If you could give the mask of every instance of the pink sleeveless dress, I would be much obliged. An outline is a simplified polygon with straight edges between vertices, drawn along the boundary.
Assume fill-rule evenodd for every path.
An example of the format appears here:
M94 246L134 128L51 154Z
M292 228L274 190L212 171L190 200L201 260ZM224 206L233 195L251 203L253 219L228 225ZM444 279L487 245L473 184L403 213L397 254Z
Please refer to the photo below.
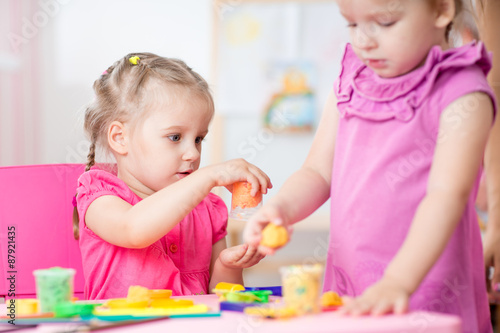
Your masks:
M85 299L102 299L126 297L130 285L138 285L153 289L171 289L175 295L205 294L209 292L208 288L210 277L209 273L213 244L226 236L227 216L227 209L222 199L211 193L165 236L148 247L140 249L125 248L113 245L100 238L85 225L84 218L89 205L100 196L109 195L117 196L134 206L141 200L123 181L112 174L101 170L92 170L85 173L79 178L77 192L77 205L80 218L80 243L85 281Z
M341 117L338 130L331 186L331 223L330 240L325 275L324 289L336 291L343 295L357 296L382 277L384 270L402 245L420 201L424 198L437 137L441 112L452 102L463 95L475 92L482 92L490 96L494 103L494 95L485 77L491 66L491 60L482 43L472 43L462 47L443 51L437 46L431 49L423 66L403 76L392 78L380 78L357 58L349 44L346 48L340 75L334 86ZM477 182L461 219L443 253L410 300L410 308L460 315L463 321L464 332L491 332L481 241L474 204L477 187ZM448 119L455 122L466 121L466 112L474 112L474 105L464 105L464 118ZM426 244L422 243L421 251L426 251Z

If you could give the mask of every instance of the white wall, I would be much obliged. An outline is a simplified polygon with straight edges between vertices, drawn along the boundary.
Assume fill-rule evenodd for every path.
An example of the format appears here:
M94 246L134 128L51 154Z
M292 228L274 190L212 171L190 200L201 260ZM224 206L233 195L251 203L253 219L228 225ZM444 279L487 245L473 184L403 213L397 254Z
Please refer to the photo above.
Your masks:
M92 98L92 83L109 66L127 53L141 51L152 52L163 56L180 58L207 79L210 75L212 10L211 0L192 0L146 1L118 0L109 1L91 0L61 0L60 10L52 16L51 20L41 33L44 60L42 89L43 103L43 153L38 163L64 163L85 161L88 144L83 135L82 129L83 105Z

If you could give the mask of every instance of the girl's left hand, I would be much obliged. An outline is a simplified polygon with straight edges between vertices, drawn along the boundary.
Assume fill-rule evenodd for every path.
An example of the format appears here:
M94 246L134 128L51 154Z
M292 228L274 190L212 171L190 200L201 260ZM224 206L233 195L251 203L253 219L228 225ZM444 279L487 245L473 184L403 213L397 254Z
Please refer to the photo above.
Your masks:
M266 256L257 251L257 246L253 246L248 244L242 244L240 245L224 249L219 256L220 263L229 268L239 268L241 269L250 267L256 264Z
M374 315L376 316L388 313L401 314L407 312L410 294L400 285L395 281L389 278L385 277L365 290L363 294L357 298L343 297L344 306L339 309L339 314L358 316L361 315Z

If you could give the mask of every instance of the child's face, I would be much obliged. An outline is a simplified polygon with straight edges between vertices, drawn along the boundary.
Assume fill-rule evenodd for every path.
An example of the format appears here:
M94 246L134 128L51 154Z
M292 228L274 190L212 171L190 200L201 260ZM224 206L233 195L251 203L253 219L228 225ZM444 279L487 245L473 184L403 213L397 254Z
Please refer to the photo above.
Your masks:
M431 47L435 45L445 45L444 29L436 27L437 11L433 9L428 0L337 0L342 14L348 22L353 49L359 58L378 75L382 77L395 77L409 72L423 64Z
M130 138L128 155L125 162L128 173L134 178L133 184L127 184L137 191L149 195L187 176L199 168L202 142L208 131L209 124L214 113L201 98L188 93L180 93L173 96L168 103L160 103L151 109L147 111L147 115L142 124L137 127Z

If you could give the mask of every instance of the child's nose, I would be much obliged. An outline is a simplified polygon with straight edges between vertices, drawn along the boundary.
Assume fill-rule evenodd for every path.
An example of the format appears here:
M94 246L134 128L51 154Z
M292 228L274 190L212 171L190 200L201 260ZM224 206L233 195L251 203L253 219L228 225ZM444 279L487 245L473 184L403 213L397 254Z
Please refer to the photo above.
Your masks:
M356 32L353 43L354 43L356 47L363 49L370 49L376 47L377 43L376 42L377 35L379 31L375 25L370 24L368 25L364 25L359 27Z
M196 146L197 145L189 145L184 152L182 158L187 161L193 161L197 160L200 156L200 152Z

